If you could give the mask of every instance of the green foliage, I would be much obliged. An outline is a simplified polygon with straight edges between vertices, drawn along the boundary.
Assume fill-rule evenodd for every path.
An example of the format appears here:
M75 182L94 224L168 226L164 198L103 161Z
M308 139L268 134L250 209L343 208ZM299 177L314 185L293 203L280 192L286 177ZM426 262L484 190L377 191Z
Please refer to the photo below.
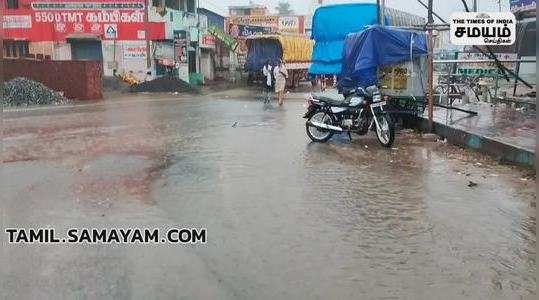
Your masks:
M291 8L291 6L289 2L287 1L281 1L283 2L279 2L277 6L275 8L277 11L278 15L294 15L294 11Z

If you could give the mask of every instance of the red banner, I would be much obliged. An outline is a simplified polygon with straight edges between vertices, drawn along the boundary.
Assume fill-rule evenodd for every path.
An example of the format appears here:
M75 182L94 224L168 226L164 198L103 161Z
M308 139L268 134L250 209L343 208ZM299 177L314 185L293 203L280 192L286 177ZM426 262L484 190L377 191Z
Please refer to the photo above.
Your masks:
M19 9L4 9L3 26L5 38L12 39L23 39L31 41L63 41L67 38L74 37L88 36L106 40L145 40L147 31L151 40L165 39L165 23L149 23L145 26L144 16L146 12L145 1L137 0L104 0L93 2L82 0L61 1L57 0L41 1L31 1L21 4Z

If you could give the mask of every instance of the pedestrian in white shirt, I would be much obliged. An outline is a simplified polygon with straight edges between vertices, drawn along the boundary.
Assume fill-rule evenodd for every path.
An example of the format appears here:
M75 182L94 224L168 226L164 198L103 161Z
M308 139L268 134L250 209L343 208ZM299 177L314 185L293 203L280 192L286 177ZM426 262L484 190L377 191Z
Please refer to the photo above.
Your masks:
M283 105L285 87L286 85L286 80L288 77L288 73L285 64L283 60L279 60L279 65L274 68L275 86L275 92L278 93L278 100L279 106Z
M273 67L270 63L270 60L267 60L265 64L262 69L263 74L265 77L265 96L264 101L265 103L269 103L271 99L271 96L273 84Z

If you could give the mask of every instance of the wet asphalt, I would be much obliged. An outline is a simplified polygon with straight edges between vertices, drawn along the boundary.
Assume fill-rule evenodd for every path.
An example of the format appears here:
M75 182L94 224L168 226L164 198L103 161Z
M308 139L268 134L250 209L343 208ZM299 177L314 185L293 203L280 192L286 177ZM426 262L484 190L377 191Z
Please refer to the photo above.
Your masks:
M526 170L500 165L490 158L407 131L400 132L392 149L382 149L372 133L365 137L335 137L327 144L310 143L305 133L302 100L288 100L284 107L266 106L251 98L220 94L212 96L137 95L130 101L113 101L65 109L54 108L3 115L2 227L51 227L60 232L68 228L136 227L141 228L204 227L209 235L205 245L103 245L68 245L8 244L3 232L0 262L0 298L5 299L432 299L511 299L535 294L535 177Z

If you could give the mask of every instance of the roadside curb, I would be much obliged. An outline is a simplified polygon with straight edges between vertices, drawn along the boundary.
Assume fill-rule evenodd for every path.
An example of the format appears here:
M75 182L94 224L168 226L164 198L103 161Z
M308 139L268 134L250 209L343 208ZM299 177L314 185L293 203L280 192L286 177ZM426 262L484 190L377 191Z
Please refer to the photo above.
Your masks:
M511 164L535 169L535 153L517 146L502 142L494 138L485 136L472 132L459 129L434 121L433 126L434 133L443 138L446 138L449 143L478 151L491 156L498 160L501 163ZM428 132L428 119L422 117L418 117L419 120L418 125L419 129L424 132Z

